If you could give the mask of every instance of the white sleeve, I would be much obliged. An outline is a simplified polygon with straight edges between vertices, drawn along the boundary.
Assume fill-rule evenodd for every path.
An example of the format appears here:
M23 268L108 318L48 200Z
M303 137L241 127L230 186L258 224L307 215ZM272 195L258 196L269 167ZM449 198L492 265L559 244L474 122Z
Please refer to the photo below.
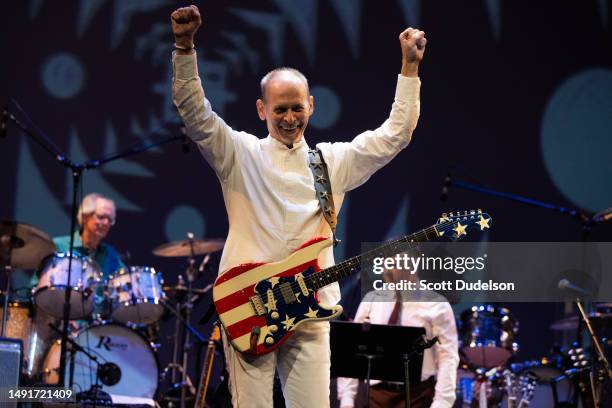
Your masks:
M459 363L458 346L458 340L454 314L450 305L446 302L438 302L435 307L441 311L434 316L433 325L433 335L439 337L439 343L434 346L437 373L437 377L434 400L431 408L451 408L456 398L456 376Z
M319 144L330 169L330 176L334 193L340 194L352 190L367 181L370 176L393 159L399 152L409 144L420 114L420 78L409 78L398 74L398 79L395 96L389 117L379 128L361 133L350 142L328 143Z
M173 54L173 100L186 127L188 136L197 144L202 154L215 171L222 181L226 180L234 164L236 145L240 135L224 122L212 109L210 103L205 97L204 91L198 73L196 52L188 55L181 55Z

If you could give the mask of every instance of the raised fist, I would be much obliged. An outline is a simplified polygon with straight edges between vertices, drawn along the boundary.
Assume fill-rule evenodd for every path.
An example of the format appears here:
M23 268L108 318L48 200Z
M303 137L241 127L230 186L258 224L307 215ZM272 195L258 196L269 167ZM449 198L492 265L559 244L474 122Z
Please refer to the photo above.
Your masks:
M399 35L399 38L404 61L410 63L417 63L422 60L427 41L424 32L417 29L408 28Z
M188 48L192 47L194 36L202 21L199 9L194 5L177 9L171 15L172 29L175 39L176 44L183 47Z

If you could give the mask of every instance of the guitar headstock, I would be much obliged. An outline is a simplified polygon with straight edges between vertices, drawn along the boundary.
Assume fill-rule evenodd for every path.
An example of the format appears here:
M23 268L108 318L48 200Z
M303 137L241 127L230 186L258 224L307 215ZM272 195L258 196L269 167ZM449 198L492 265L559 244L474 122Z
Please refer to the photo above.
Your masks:
M446 213L443 213L436 223L435 228L439 236L443 236L453 239L460 239L462 236L467 235L468 230L472 228L477 228L480 232L489 229L492 222L491 216L479 209L480 210L469 210Z

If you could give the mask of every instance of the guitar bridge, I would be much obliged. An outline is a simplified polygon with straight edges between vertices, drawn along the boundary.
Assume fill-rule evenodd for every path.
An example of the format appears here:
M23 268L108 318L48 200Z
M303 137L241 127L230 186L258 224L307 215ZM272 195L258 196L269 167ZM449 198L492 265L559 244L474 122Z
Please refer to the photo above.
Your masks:
M266 309L264 303L259 295L255 295L251 297L250 296L249 300L257 316L266 315Z

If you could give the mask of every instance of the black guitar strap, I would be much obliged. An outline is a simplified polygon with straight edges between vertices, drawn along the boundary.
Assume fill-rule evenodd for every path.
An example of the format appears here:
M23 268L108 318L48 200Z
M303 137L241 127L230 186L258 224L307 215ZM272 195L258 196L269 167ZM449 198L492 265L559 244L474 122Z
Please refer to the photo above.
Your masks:
M309 158L309 166L313 175L316 194L321 209L326 220L329 225L332 232L334 246L341 242L336 236L337 215L336 214L332 191L331 182L329 176L327 164L325 162L321 152L318 148L315 150L309 150L308 154Z

